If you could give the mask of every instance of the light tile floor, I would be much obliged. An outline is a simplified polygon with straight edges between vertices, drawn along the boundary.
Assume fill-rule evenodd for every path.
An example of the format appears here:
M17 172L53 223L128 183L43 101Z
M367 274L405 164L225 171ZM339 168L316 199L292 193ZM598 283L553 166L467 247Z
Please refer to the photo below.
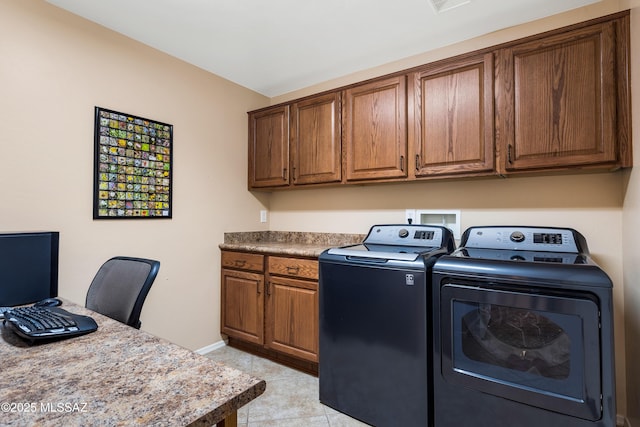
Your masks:
M324 405L319 402L318 389L319 385L317 377L292 369L271 361L236 349L228 346L205 354L210 358L265 380L267 384L265 393L238 411L238 427L360 427L368 425L349 417Z

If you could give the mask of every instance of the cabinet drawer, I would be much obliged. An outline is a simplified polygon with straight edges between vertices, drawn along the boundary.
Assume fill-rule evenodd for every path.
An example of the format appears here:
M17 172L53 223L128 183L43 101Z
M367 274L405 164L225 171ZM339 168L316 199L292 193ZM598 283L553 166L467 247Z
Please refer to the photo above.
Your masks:
M268 270L270 274L318 280L318 260L292 258L272 256L268 260Z
M227 268L232 268L245 270L262 272L264 267L264 256L259 254L246 253L242 252L236 252L222 251L222 267Z

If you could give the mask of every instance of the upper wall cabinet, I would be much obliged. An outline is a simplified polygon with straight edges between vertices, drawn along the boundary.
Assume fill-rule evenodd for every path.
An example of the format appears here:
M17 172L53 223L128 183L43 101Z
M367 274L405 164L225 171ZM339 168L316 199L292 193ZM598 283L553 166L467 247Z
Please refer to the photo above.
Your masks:
M267 190L338 184L351 184L491 175L507 176L525 173L545 174L583 170L612 170L632 166L630 71L630 11L626 11L462 55L249 113L249 188Z
M249 188L277 187L289 185L289 106L281 106L249 114Z
M340 91L295 102L291 108L291 134L292 176L293 184L297 185L336 182L341 181L341 133L340 118L341 100Z
M629 107L627 54L628 50L627 21L619 19L572 30L508 47L497 51L496 86L496 132L502 172L561 169L584 166L609 166L613 168L630 165L630 143L627 132Z
M415 150L415 177L457 175L493 174L494 170L493 53L484 53L452 61L448 61L424 67L410 75L410 123L409 127L410 143Z
M351 181L407 177L406 161L407 157L406 76L398 76L352 87L344 91L343 128L343 135L346 154L346 180Z

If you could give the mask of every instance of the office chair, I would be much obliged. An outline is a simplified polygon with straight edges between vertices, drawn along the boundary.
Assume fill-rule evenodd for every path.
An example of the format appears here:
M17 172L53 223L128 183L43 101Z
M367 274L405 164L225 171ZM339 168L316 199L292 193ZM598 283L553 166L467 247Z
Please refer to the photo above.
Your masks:
M85 307L133 327L139 329L141 325L140 315L144 301L157 275L160 265L159 261L140 258L118 256L108 260L101 266L91 284L87 293Z

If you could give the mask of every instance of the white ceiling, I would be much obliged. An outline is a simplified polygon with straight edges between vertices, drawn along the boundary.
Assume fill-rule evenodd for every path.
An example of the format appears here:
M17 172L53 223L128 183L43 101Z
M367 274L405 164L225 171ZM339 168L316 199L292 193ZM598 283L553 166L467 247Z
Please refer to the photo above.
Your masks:
M421 53L456 42L600 1L596 0L108 0L47 0L48 2L262 94L271 97ZM440 5L441 11L437 13L435 5ZM462 5L446 10L448 6Z

